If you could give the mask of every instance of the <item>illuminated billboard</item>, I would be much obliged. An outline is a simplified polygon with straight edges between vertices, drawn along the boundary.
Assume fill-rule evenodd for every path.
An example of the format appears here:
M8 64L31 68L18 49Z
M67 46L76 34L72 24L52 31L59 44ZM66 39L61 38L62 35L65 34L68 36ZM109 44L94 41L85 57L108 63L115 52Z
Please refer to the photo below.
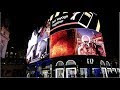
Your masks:
M49 58L53 58L62 56L77 55L89 55L100 56L104 56L105 58L106 54L102 34L100 31L100 22L98 18L96 13L92 12L56 12L55 14L51 15L51 16L48 20L45 27L42 27L38 30L34 30L32 34L31 38L28 43L27 55L26 56L27 60L29 63L33 63L43 59L47 56Z
M102 34L100 32L96 32L95 30L83 28L72 28L74 29L69 29L61 30L55 33L50 36L50 58L58 57L61 56L76 55L88 55L103 56L105 57L106 55Z
M57 12L51 16L50 19L50 58L60 57L61 56L78 55L88 55L101 56L106 57L106 53L104 45L103 37L101 32L99 32L100 30L100 22L98 18L96 13L92 12Z
M49 55L49 49L48 48L49 44L48 46L49 42L49 30L47 29L50 29L46 27L42 27L38 30L34 30L32 34L31 38L28 43L28 45L26 57L27 61L29 64L32 63L39 61L49 56L48 53Z
M69 30L62 30L55 33L50 36L50 58L62 56L70 55L74 55L75 53L75 49L74 51L76 43L75 42L75 30L73 29Z
M105 58L106 54L103 40L102 33L96 31L91 29L81 28L77 28L76 31L77 31L76 34L77 44L76 49L77 55L89 55L104 56Z
M96 13L92 12L56 12L55 14L51 15L50 20L50 28L51 34L59 30L67 29L72 28L87 28L96 30L98 33L100 30L100 22L98 17Z

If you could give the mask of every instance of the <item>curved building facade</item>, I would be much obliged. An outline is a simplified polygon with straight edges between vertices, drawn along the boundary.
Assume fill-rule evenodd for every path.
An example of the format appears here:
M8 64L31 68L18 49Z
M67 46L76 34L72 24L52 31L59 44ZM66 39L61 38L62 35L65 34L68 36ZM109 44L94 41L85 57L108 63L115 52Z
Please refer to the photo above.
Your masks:
M37 36L35 44L33 45L35 53L37 50L39 55L34 56L33 52L30 54L34 59L31 59L32 61L27 60L31 62L34 60L41 69L37 69L39 73L43 75L43 77L62 78L78 78L97 77L109 77L108 72L109 70L109 73L112 69L110 69L112 67L109 57L108 59L104 44L104 39L100 30L101 30L100 22L99 18L97 14L93 12L56 12L55 14L51 15L46 24L46 26L39 30ZM41 34L41 30L44 38L44 33L47 33L48 36L46 37L47 39L46 43L40 45L37 39ZM39 38L40 43L46 38L42 39L42 38L43 37ZM41 47L41 49L40 49L36 47ZM107 69L105 68L109 68L110 70ZM35 61L35 56L36 58L36 60Z

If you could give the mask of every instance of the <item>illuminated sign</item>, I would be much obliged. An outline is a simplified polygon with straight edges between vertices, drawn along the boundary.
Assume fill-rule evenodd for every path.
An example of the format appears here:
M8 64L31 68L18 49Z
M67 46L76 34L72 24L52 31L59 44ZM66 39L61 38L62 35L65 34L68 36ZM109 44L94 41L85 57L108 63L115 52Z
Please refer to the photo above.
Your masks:
M102 33L98 32L100 31L100 22L98 18L96 13L92 12L57 12L51 16L50 19L50 58L58 57L60 56L77 55L89 55L102 56L106 57L106 54L103 40Z
M87 55L102 56L106 57L106 53L105 51L104 44L103 40L102 33L99 32L100 28L100 22L98 18L96 13L92 12L56 12L55 14L51 15L51 16L48 20L49 25L48 23L46 26L50 28L48 28L44 27L40 28L40 30L36 32L36 29L32 34L31 40L29 40L27 52L27 60L31 63L44 59L46 56L50 55L49 59L50 58L58 57L62 56L77 55ZM46 33L50 32L50 36Z
M75 55L89 55L102 56L106 57L106 54L103 40L102 33L98 32L94 31L96 30L85 28L69 28L71 29L67 29L61 30L56 32L51 35L50 36L50 58L62 56Z
M92 12L56 12L55 14L51 15L50 20L50 26L51 32L59 28L65 26L63 27L67 26L66 27L70 25L78 25L78 27L84 28L88 28L96 30L98 33L100 30L100 22L98 18L96 13Z
M48 57L49 51L48 47L49 41L49 36L48 38L49 34L46 32L48 32L47 28L41 27L38 31L36 30L33 31L31 38L28 43L28 46L26 58L29 63L33 63L43 59L47 57Z

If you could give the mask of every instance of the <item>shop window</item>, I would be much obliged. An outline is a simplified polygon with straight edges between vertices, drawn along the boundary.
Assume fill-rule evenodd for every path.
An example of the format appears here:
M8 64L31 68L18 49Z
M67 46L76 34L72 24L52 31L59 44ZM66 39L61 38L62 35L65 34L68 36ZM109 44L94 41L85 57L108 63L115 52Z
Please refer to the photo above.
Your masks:
M76 75L77 71L76 73L76 68L66 68L66 78L76 78Z
M64 78L64 68L63 68L56 68L55 71L55 77L58 78ZM63 61L58 61L56 64L57 67L60 66L58 67L63 66L64 66L64 65Z
M56 68L56 69L55 73L56 71L55 77L58 78L64 78L64 68Z

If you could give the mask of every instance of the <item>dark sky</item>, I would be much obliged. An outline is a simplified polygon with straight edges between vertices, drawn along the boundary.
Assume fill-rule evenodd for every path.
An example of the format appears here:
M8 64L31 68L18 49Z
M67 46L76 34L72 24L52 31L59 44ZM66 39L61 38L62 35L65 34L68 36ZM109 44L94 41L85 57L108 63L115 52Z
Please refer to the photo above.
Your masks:
M46 19L48 19L49 16L54 13L56 9L47 9L43 11L42 9L39 9L35 10L24 10L23 12L19 10L20 11L8 11L6 10L2 12L2 18L8 17L10 24L10 39L9 44L10 46L14 46L17 49L27 49L27 45L28 41L31 36L34 27L35 29L37 25L38 26L42 26L44 23ZM118 59L119 53L119 30L118 26L119 24L119 19L117 10L113 9L108 10L102 9L101 10L99 9L97 10L96 8L95 12L99 15L101 24L101 31L103 35L103 37L105 44L106 52L108 57L117 57ZM67 10L69 10L68 8ZM78 9L77 10L78 12Z
M9 11L5 10L7 11L4 10L2 13L2 18L8 18L9 22L10 26L9 24L10 38L9 45L7 45L11 47L12 46L16 48L18 50L23 49L27 49L27 45L28 41L30 38L32 34L33 29L37 29L35 28L42 26L47 19L49 18L52 13L52 12L47 11L45 12L42 11L36 12L37 11L33 12L35 11L31 12L33 11L21 12Z

